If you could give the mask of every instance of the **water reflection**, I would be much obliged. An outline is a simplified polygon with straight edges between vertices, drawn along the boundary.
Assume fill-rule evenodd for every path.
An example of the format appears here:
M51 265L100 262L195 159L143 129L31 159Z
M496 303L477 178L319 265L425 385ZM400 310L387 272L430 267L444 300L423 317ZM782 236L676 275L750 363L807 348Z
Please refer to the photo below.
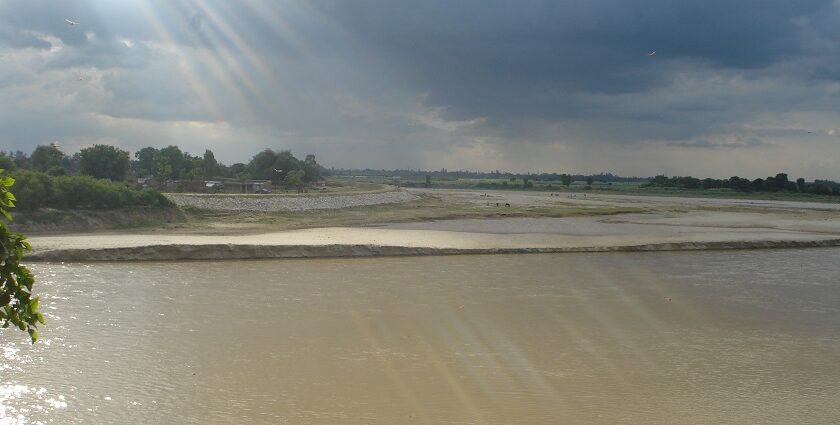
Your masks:
M618 423L750 423L835 422L840 416L840 398L834 388L840 380L840 336L840 292L836 249L810 250L672 253L491 256L207 263L35 264L48 321L38 344L30 346L22 334L0 332L0 423L316 423Z

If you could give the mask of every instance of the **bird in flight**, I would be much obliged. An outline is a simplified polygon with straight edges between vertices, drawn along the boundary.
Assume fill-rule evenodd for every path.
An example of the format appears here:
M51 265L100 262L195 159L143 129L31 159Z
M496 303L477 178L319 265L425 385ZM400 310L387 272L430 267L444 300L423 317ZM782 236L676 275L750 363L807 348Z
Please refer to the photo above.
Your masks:
M71 20L69 19L65 19L65 22L72 26L79 25L79 23Z
M655 51L648 52L647 55L648 57L652 57L656 55L657 51L653 50Z

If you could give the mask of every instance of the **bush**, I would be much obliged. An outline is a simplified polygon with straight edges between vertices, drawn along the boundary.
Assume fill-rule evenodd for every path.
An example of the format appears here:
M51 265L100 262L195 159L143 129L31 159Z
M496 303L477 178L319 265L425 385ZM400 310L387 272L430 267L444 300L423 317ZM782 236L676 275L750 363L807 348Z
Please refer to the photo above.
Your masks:
M132 188L125 183L112 181L105 179L97 179L87 176L51 176L45 173L26 171L20 171L13 174L16 181L15 188L21 201L17 205L19 210L31 211L40 208L73 209L112 209L124 207L142 206L151 207L170 207L174 205L165 197L154 189L137 190Z
M6 176L3 169L0 169L0 260L0 320L2 329L13 325L21 330L28 332L33 343L38 339L37 324L44 324L43 316L38 312L39 298L32 296L32 289L34 282L34 278L31 272L25 267L20 265L24 251L28 251L32 249L25 236L10 232L3 220L11 221L11 216L6 209L15 207L16 197L7 189L15 183L14 179Z

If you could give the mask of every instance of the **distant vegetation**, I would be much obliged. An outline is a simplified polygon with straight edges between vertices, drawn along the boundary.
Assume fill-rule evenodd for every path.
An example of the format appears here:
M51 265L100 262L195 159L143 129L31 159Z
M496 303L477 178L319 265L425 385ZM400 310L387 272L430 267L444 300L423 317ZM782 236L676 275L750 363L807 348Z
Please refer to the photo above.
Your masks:
M125 207L171 207L171 203L154 188L137 188L137 178L152 177L159 186L168 180L215 179L225 178L270 180L276 185L299 188L321 178L322 167L316 163L314 155L309 155L303 160L299 160L288 151L275 151L267 149L256 154L248 164L240 163L227 166L217 161L212 151L206 150L202 156L194 156L182 151L176 145L160 149L147 147L137 151L132 160L128 152L113 146L100 144L83 149L71 156L66 154L55 144L37 146L30 156L20 151L13 153L0 152L0 168L5 169L17 180L16 190L20 195L19 210L30 211L40 208L73 209L113 209Z
M816 180L812 182L806 182L804 178L799 178L794 181L789 180L788 175L784 173L779 173L774 176L752 180L735 176L723 180L707 178L701 179L690 177L673 177L669 178L663 175L659 175L651 179L647 186L654 187L670 187L688 189L729 189L744 192L790 192L840 196L840 184L826 180Z
M329 175L336 176L360 176L406 178L408 180L415 178L424 178L428 176L432 179L440 180L467 179L483 179L488 180L509 179L527 179L531 181L555 182L568 181L567 185L574 181L584 181L588 178L601 182L647 182L650 177L623 177L608 173L590 174L592 175L552 173L515 173L500 171L482 172L465 170L449 171L445 168L438 171L403 169L388 170L380 169L355 169L329 168Z
M134 154L135 159L130 162L130 170L135 177L152 177L161 182L168 180L191 180L233 178L241 180L270 180L273 184L291 188L322 179L322 167L316 163L315 155L307 155L304 160L297 159L289 150L277 151L266 149L253 156L249 163L235 163L228 166L217 161L212 150L206 150L202 156L194 156L182 151L176 146L169 146L161 149L150 147L142 148Z
M324 168L317 164L314 155L308 155L302 160L294 157L289 150L277 151L267 149L255 154L248 163L236 163L228 166L217 161L213 152L207 149L202 156L195 156L183 151L177 146L169 146L162 148L146 147L135 152L132 159L128 152L113 146L99 144L82 150L71 156L66 155L56 144L37 146L30 156L20 151L12 153L0 152L0 167L16 172L20 170L43 172L53 176L82 175L115 181L126 181L149 176L160 183L170 180L190 180L232 178L243 180L270 180L276 185L291 186L310 183L321 179Z
M735 176L728 179L700 179L692 177L668 177L661 175L654 177L626 177L605 173L587 175L559 173L528 173L455 171L393 170L349 169L329 169L334 178L393 184L405 187L419 187L553 191L562 190L592 190L631 194L641 194L701 196L746 197L773 199L801 199L828 200L840 194L840 184L827 180L815 180L808 183L803 177L792 182L784 172L771 177L752 180Z

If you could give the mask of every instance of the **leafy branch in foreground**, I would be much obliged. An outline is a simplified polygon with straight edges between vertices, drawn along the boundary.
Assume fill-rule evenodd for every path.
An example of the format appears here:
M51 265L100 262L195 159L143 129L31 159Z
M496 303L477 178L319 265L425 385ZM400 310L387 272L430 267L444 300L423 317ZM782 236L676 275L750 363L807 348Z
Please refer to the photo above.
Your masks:
M31 247L25 236L10 232L5 223L0 218L0 320L3 329L13 325L20 329L28 332L33 343L38 339L38 333L36 328L38 323L44 324L43 316L38 312L39 297L32 297L32 287L34 283L34 277L28 269L20 264L24 251L30 251ZM16 197L7 189L14 184L14 179L3 175L4 170L0 169L0 215L10 222L12 218L6 209L15 207Z

